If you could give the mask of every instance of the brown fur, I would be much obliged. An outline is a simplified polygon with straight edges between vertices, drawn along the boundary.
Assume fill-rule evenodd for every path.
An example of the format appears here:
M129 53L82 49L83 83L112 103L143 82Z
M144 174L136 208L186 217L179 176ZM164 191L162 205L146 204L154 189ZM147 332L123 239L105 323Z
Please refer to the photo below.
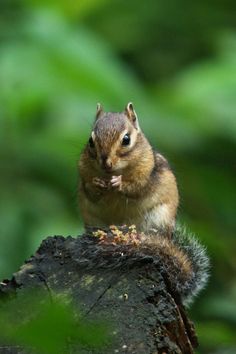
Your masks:
M137 228L142 230L146 230L150 228L166 228L171 231L174 227L177 207L178 205L178 192L175 178L165 158L161 155L154 152L146 138L140 130L136 119L136 115L129 116L124 113L105 113L101 112L95 123L92 135L95 147L86 146L81 156L79 164L79 169L81 178L80 193L80 206L85 225L94 226L107 226L113 224L119 225L126 224L136 224ZM112 176L118 176L122 174L122 182L120 188L111 187L110 181ZM123 137L126 133L130 134L131 140L130 146L124 146L121 144ZM94 178L100 178L105 186L101 187L94 185ZM104 159L106 164L112 165L112 171L105 170L103 165Z
M160 254L161 257L162 255L164 260L168 258L173 260L177 264L179 269L184 277L188 277L192 272L192 266L189 258L186 253L171 241L170 239L162 237L157 238L156 236L149 236L145 244L143 245L148 247L152 250L153 254Z

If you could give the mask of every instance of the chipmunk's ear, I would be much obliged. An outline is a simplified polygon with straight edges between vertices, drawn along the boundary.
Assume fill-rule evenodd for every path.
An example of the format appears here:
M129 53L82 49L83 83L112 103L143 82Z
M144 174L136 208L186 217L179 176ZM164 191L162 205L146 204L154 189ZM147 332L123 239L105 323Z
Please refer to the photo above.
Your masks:
M103 112L103 108L101 104L99 103L97 103L96 118L96 120L100 117Z
M132 103L130 102L129 102L126 107L125 109L125 113L126 115L137 130L141 129L139 127L139 125L137 115L135 111Z

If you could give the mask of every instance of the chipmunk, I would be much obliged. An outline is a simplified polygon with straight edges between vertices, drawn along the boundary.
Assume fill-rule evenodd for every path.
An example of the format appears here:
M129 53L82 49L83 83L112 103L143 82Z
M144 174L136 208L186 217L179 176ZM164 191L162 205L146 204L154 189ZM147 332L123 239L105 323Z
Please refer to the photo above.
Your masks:
M101 227L113 224L118 225L136 225L137 230L145 232L153 228L163 230L170 234L174 230L178 201L178 191L175 177L166 159L153 149L140 128L137 115L132 103L128 103L123 113L104 112L102 106L98 103L95 121L91 135L85 148L81 155L79 163L79 171L81 180L80 187L80 204L82 216L86 227Z

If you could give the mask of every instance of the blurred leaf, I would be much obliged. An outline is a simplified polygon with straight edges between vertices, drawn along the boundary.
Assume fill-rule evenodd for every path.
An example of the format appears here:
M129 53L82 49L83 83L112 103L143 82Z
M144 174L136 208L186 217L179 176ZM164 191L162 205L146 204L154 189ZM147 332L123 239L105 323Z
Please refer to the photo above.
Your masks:
M231 55L221 55L216 59L196 65L183 73L176 77L172 98L170 95L171 106L181 115L187 120L189 120L206 134L211 135L223 134L234 140L236 137L236 122L235 118L236 106L235 94L236 90L236 51L231 45L230 50Z
M220 347L224 348L227 346L236 345L236 341L235 334L234 330L225 324L218 322L214 322L199 323L196 328L200 339L201 345L203 347L204 347L208 348L212 350L213 348L217 349Z
M211 299L211 301L205 303L202 307L202 311L207 310L207 313L209 317L219 319L217 320L227 321L228 323L232 323L232 325L236 326L236 302L235 298L226 297L228 298L213 296L215 297Z
M78 1L68 0L24 0L26 4L30 4L33 6L46 7L44 6L54 8L55 10L59 10L65 15L69 16L73 18L80 18L98 9L102 5L108 1L106 0L82 0Z
M89 322L81 318L77 310L71 304L70 299L61 298L59 294L51 300L42 293L27 292L14 299L7 303L0 304L0 323L2 329L0 335L2 339L8 343L22 345L41 353L48 353L52 354L65 353L68 351L68 344L79 345L85 345L89 347L101 347L108 343L108 327L103 323L99 322Z

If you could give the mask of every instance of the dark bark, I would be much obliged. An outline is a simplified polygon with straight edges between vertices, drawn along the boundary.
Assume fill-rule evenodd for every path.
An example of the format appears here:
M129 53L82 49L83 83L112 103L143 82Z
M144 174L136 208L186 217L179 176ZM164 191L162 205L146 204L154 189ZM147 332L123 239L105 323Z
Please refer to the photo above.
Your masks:
M124 252L134 246L124 246L118 248L111 244L107 246L99 245L99 239L86 235L77 238L56 236L44 240L35 255L28 260L14 276L12 280L3 282L0 289L0 297L11 300L11 295L32 288L42 289L48 293L49 297L53 297L53 293L62 292L71 296L75 304L79 306L85 318L90 319L102 318L113 323L116 329L111 347L101 349L98 353L136 353L140 354L169 353L182 353L191 354L197 342L193 326L189 320L179 295L173 291L169 278L160 268L158 264L153 261L153 257L146 255L130 259L129 254ZM24 352L19 348L10 346L0 349L0 353L19 354ZM78 353L93 353L93 351L84 348Z

